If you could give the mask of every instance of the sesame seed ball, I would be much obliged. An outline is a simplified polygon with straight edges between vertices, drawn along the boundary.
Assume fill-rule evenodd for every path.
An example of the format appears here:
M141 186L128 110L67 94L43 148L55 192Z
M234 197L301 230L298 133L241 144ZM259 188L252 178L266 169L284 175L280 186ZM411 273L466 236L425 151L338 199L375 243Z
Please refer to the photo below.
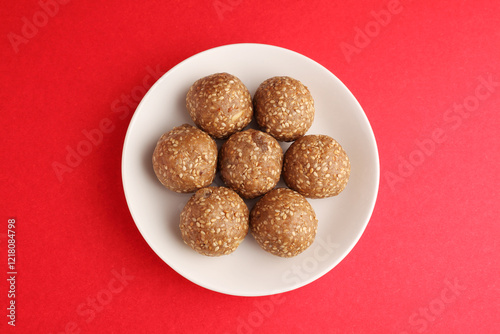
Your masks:
M186 97L186 106L193 121L197 126L213 137L218 139L225 138L236 132L241 130L250 123L253 115L253 108L250 93L246 87L239 78L227 73L217 73L200 79L195 82L190 88Z
M217 147L215 142L209 135L193 126L188 124L185 124L174 128L170 131L162 135L158 141L153 154L152 160L155 173L159 181L167 188L180 193L193 192L212 183L215 176L217 164Z
M318 222L316 215L312 207L304 197L297 192L287 188L278 188L272 190L262 197L255 205L250 214L250 229L252 234L259 245L266 251L278 256L285 257L292 257L301 253L309 247L313 242L315 238L317 230Z
M314 107L314 101L307 87L298 80L285 76L279 76L268 79L261 83L256 92L253 99L256 120L261 129L270 134L280 141L293 141L302 136L306 133L313 123L315 110Z
M346 153L339 143L329 136L323 135L309 135L300 138L289 147L284 157L283 176L285 182L289 187L310 198L322 198L335 196L344 190L348 181L350 173L350 164L349 159Z
M238 194L230 189L223 187L208 187L199 190L190 198L181 213L180 218L180 228L183 240L188 245L200 254L208 256L218 256L230 254L236 250L239 245L244 239L248 231L249 226L248 222L249 212L247 206Z
M283 159L283 152L278 142L271 136L263 132L252 129L235 133L223 144L219 153L219 167L222 179L227 186L234 190L242 197L248 199L263 195L276 186L280 178Z

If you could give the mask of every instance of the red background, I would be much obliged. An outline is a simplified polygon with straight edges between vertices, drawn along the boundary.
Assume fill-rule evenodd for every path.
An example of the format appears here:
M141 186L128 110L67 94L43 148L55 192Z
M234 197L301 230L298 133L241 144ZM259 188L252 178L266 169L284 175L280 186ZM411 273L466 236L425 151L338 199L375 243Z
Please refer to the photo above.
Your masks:
M42 6L34 0L4 3L0 20L2 89L0 95L2 127L0 257L0 332L37 333L453 333L499 333L499 327L499 178L500 32L500 3L486 0L424 1L367 0L362 2L213 0L209 1L71 1L48 8L52 16L41 14ZM248 298L229 296L206 290L181 277L157 257L140 235L129 213L122 189L120 170L122 146L129 121L136 104L133 99L128 105L119 99L132 93L138 99L149 68L165 72L182 60L208 48L240 42L266 43L288 48L316 60L337 75L356 96L368 116L377 139L381 164L381 182L374 214L362 238L347 258L322 278L298 290L271 297ZM16 328L7 325L7 218L17 219ZM68 149L77 149L86 139L84 132L96 129L104 118L112 125L88 155L58 176L54 170L54 161L64 165ZM347 44L357 48L353 53L342 52ZM105 305L87 306L98 297ZM112 106L123 108L119 114L112 112ZM485 87L480 78L494 81ZM369 29L365 40L359 30ZM115 278L121 273L126 276L123 282ZM395 13L383 16L389 6ZM40 26L28 29L33 22Z

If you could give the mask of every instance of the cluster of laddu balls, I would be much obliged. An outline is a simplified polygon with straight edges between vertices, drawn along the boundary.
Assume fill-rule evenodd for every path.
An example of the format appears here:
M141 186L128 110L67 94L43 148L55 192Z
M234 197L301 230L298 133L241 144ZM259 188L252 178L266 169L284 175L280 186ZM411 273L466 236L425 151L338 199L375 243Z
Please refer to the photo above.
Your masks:
M153 165L157 178L167 188L178 193L195 192L184 207L180 216L180 229L184 242L200 254L211 256L218 256L232 253L244 239L249 229L257 242L264 250L281 257L291 257L301 253L311 245L316 235L318 222L315 212L305 197L322 198L338 195L346 186L350 172L350 162L343 148L331 137L324 135L305 135L314 120L314 101L308 89L298 80L285 76L270 78L261 83L252 99L248 89L238 78L227 73L217 73L197 80L190 88L186 97L186 107L196 127L186 124L176 127L161 136L153 153ZM218 169L226 187L210 187ZM250 199L263 195L250 212L243 199ZM250 129L242 131L251 121L254 115L261 131ZM284 155L278 141L293 142ZM289 188L275 188L281 175ZM214 138L225 140L218 152Z

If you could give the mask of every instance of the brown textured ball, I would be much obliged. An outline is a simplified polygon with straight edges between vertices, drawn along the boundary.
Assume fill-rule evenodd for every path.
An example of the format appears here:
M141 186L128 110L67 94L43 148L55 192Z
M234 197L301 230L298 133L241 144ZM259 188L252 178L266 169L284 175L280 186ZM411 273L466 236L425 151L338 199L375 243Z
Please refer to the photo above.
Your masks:
M217 73L200 79L195 82L190 88L186 97L186 106L192 119L197 126L215 138L225 138L242 129L251 122L253 114L253 107L251 97L249 91L239 78L227 73Z
M282 168L283 156L283 152L278 142L271 136L263 132L252 129L233 134L222 146L220 151L218 160L222 179L226 185L234 190L244 198L254 198L264 194L275 187L280 178Z
M350 164L349 159L346 153L339 143L329 136L323 135L309 135L298 139L290 146L285 154L283 170L283 177L285 182L289 187L310 198L321 198L335 196L345 189L350 173Z
M192 192L200 188L210 185L214 179L217 165L217 147L215 142L209 135L193 126L185 124L181 126L175 127L170 131L162 135L158 141L153 154L152 160L155 173L160 182L167 188L179 193Z
M315 111L314 106L314 101L307 87L303 85L300 81L286 76L279 76L270 78L261 83L256 92L253 100L256 119L258 124L262 130L270 134L280 141L292 141L304 135L312 125L314 118Z
M304 197L298 193L288 188L278 188L272 190L262 197L255 205L250 214L250 226L251 232L259 245L266 251L278 256L285 257L292 257L301 253L309 247L313 242L315 238L317 230L318 222L316 215L312 207Z
M182 211L180 217L180 228L183 240L188 245L200 254L208 256L219 256L229 254L235 251L239 245L244 240L249 228L249 212L246 205L236 192L224 187L208 187L199 190L191 197Z

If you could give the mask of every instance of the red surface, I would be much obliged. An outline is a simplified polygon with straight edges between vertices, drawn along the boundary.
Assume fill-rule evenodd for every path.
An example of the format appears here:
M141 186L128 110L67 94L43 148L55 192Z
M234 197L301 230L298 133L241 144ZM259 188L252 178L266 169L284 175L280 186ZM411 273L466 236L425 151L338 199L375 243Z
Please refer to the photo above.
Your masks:
M500 29L500 3L486 0L420 1L307 2L219 0L212 1L90 2L72 1L48 8L52 16L42 15L40 2L32 0L4 3L0 21L2 86L0 100L2 117L1 160L0 289L0 332L26 333L464 333L499 333L499 185ZM177 274L157 257L140 235L128 211L122 189L120 167L122 146L128 123L140 96L154 81L150 72L163 73L182 60L211 47L240 42L269 43L299 52L326 66L350 88L365 110L377 138L381 163L381 180L378 200L370 223L355 249L333 271L306 287L273 297L245 298L224 295L201 288ZM7 218L16 218L16 327L7 326ZM66 160L69 150L80 150L88 154L80 159ZM86 135L92 136L95 144L85 147ZM358 31L368 29L367 37ZM58 177L54 163L61 169ZM35 20L39 27L29 27Z

